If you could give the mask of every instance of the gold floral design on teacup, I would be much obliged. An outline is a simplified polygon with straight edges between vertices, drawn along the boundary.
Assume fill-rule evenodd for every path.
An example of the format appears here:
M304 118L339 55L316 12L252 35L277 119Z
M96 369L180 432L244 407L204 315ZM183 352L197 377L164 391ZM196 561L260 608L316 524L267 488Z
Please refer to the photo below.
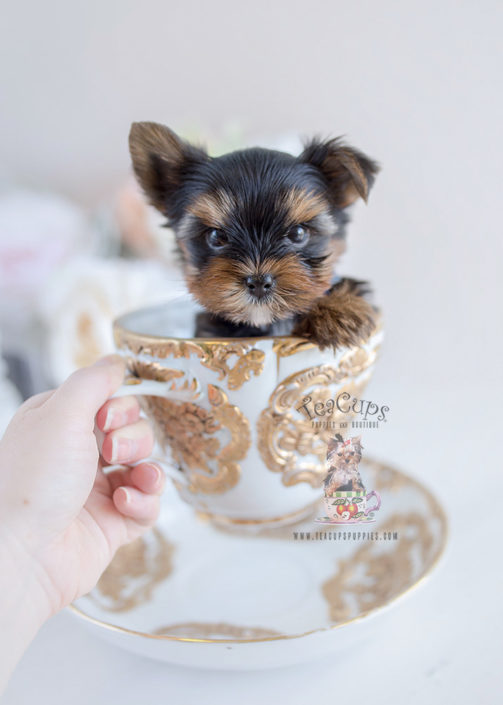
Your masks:
M259 441L259 449L262 459L270 471L282 473L282 483L288 486L307 481L313 487L320 487L326 474L325 461L327 444L334 431L329 428L313 428L311 420L299 416L294 410L302 404L302 400L308 393L314 403L321 402L325 403L332 395L329 387L323 385L330 385L330 377L334 370L328 367L324 370L313 368L318 374L310 383L321 385L312 388L304 373L293 375L275 389L275 393L271 398L270 405L261 415L257 423L257 430ZM356 396L362 391L364 385L349 384L340 388L345 391ZM336 412L332 418L334 423L348 416ZM293 399L289 395L288 385L292 385L296 394Z
M223 493L235 486L239 480L241 469L239 463L247 454L251 441L249 422L239 409L228 402L228 397L220 387L209 384L207 396L211 410L192 402L181 402L157 397L145 396L142 403L147 413L154 423L157 437L163 449L170 448L172 457L175 463L183 467L189 483L188 490L193 493L216 494ZM222 441L222 435L227 437L227 441Z
M269 406L262 411L257 423L258 446L262 459L270 471L282 473L282 483L289 486L305 481L314 487L320 486L326 474L325 461L328 440L334 433L333 427L348 418L348 414L335 409L330 417L331 424L326 427L313 425L312 421L297 411L308 394L315 406L317 402L324 402L345 391L356 397L362 392L368 381L368 376L364 374L374 363L377 354L378 344L372 347L351 349L344 354L336 367L325 364L293 373L276 386L269 399ZM278 354L293 355L297 350L291 347L277 349Z
M273 342L273 350L279 358L283 357L287 357L303 351L311 349L315 347L314 343L310 342L311 341L297 338L285 337L287 338L279 338Z
M141 355L153 358L165 359L170 357L187 359L194 354L200 361L202 365L217 373L219 381L227 380L228 389L233 390L239 389L254 376L259 376L263 370L265 358L264 352L252 346L249 342L231 341L224 340L207 342L182 340L164 340L160 342L153 338L146 343L147 336L136 336L132 333L116 328L114 332L116 346L120 349L126 349L136 356ZM129 363L130 370L136 362L132 357ZM158 364L158 370L167 369ZM156 362L149 362L151 366Z
M265 353L255 348L250 349L249 345L241 343L228 343L224 345L213 346L211 359L207 360L201 359L202 364L219 373L219 379L222 380L227 376L227 385L230 390L240 389L243 384L251 379L252 375L259 376L263 369L265 357ZM237 358L233 367L228 363L233 357Z

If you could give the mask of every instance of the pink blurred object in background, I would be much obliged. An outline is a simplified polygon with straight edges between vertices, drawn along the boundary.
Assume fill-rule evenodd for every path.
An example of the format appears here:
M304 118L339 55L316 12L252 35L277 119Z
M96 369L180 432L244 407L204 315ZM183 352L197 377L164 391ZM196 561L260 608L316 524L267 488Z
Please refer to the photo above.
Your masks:
M55 194L13 190L0 196L0 329L12 375L25 396L60 382L77 367L92 363L96 358L113 350L111 324L114 317L130 309L159 302L185 290L176 262L173 232L162 226L162 218L146 202L134 181L130 178L120 190L114 207L106 206L96 213L88 213L71 202Z
M46 194L27 191L11 191L0 196L0 322L19 322L19 315L30 315L30 311L40 292L55 270L67 259L78 252L92 251L96 238L83 211L67 200L55 194Z

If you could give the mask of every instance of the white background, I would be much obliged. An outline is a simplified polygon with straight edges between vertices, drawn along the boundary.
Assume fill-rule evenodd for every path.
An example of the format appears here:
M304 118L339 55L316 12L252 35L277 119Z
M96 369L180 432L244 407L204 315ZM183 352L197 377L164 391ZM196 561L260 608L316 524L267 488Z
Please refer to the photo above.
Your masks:
M173 2L168 0L48 2L17 2L3 8L0 32L0 133L2 177L22 184L59 190L90 206L107 197L128 168L127 133L131 120L148 119L210 135L238 123L249 136L284 133L344 135L384 165L367 207L357 206L342 271L372 281L386 317L387 341L367 397L391 407L388 426L368 438L366 452L397 464L435 489L447 506L451 522L451 541L446 560L430 582L406 601L383 631L376 619L373 640L343 659L269 673L243 674L203 673L166 666L124 654L97 640L63 614L45 626L20 665L5 696L4 703L236 703L253 703L286 697L291 705L333 698L352 683L374 703L497 703L503 682L501 675L502 582L500 537L502 374L501 276L502 254L501 168L501 3L487 0L457 2L422 0L370 2L333 0Z

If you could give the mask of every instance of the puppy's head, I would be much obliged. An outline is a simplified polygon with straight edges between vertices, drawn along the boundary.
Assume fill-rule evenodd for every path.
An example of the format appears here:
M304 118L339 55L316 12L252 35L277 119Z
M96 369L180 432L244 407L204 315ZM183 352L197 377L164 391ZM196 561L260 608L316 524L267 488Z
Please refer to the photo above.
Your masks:
M345 468L351 466L357 466L362 457L362 453L361 436L357 436L347 441L338 441L333 445L330 453L329 454L329 461L337 468Z
M135 173L139 182L152 204L167 217L175 232L189 289L206 309L233 322L261 326L310 310L313 302L331 286L334 262L344 249L344 226L348 219L345 209L359 197L366 199L378 166L366 156L336 139L327 141L312 140L299 157L275 151L256 148L238 151L211 159L204 150L188 144L166 127L155 123L133 123L130 134L130 149Z

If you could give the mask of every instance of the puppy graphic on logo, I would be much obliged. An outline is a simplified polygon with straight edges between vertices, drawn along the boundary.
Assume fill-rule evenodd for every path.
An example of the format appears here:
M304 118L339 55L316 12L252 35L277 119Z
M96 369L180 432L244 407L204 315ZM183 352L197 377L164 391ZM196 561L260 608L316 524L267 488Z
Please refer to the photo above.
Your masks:
M330 440L328 447L327 456L328 473L324 483L325 495L329 496L338 491L361 492L365 490L360 474L358 466L362 456L361 435L350 439L344 440L336 438Z

